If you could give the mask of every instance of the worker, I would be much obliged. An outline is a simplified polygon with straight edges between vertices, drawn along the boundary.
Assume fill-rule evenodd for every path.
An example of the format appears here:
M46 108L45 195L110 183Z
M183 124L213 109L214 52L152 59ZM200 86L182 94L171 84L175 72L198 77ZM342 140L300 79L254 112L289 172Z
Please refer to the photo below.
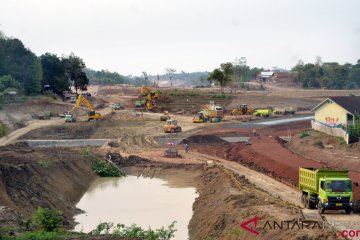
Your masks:
M184 146L186 152L187 154L190 148L189 144L186 143Z

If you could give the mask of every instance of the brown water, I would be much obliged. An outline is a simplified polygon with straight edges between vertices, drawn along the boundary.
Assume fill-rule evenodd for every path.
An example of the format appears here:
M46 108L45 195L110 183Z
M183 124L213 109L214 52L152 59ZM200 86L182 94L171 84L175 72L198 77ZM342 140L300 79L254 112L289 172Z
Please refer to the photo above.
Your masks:
M83 196L77 206L79 208L85 211L86 213L75 216L75 221L80 223L75 228L76 231L88 232L94 229L101 222L106 222L121 223L129 226L134 223L146 229L150 226L153 230L163 226L166 227L174 221L178 221L175 225L176 230L174 239L184 240L188 238L188 224L192 215L192 205L197 195L195 188L186 186L183 184L175 185L173 179L150 178L131 176L124 178L101 178L97 179Z

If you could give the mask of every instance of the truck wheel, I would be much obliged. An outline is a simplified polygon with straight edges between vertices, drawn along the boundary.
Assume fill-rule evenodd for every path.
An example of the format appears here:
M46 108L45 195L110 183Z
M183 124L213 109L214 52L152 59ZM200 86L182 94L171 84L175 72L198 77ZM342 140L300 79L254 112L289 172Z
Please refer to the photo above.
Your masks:
M348 214L352 213L351 212L351 209L345 209L345 213Z
M319 201L317 205L317 206L319 213L320 214L324 214L325 210L322 206L321 202Z
M309 200L308 195L305 195L304 200L304 206L305 208L309 208Z
M302 194L301 199L301 203L304 204L305 202L305 194Z

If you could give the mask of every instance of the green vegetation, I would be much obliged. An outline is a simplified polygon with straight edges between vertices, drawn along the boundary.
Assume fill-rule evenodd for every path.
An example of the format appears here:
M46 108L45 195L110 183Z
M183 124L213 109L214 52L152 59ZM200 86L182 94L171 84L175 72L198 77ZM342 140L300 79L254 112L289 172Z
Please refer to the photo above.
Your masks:
M23 43L18 39L9 38L0 33L0 104L5 101L1 95L10 90L15 91L17 95L25 94L26 95L36 95L50 90L57 94L61 94L63 91L68 90L71 82L73 82L76 90L81 89L85 90L89 80L84 72L85 64L82 59L74 55L73 53L66 57L58 58L55 54L46 53L38 57L22 44Z
M219 93L211 96L213 97L211 98L226 99L230 99L233 97L230 95L228 95L224 93Z
M233 64L229 62L228 63L224 63L220 65L220 68L217 68L215 69L209 74L208 79L210 82L214 80L220 85L221 89L223 89L231 80L232 82L233 68Z
M174 91L176 92L168 92L170 93L165 92L164 95L176 97L193 97L200 96L200 94L201 93L192 91L190 92L180 92Z
M101 159L97 156L89 149L85 149L84 151L83 149L82 156L83 156L90 160L91 167L94 172L101 177L121 177L126 176L126 173L110 162L106 160Z
M323 63L320 57L318 57L315 63L309 63L305 64L301 61L292 69L290 77L294 82L299 84L305 88L317 88L340 89L351 89L360 87L360 60L358 60L356 64L353 65L348 63L342 65L336 62Z
M36 163L38 163L38 165L44 168L47 168L51 166L52 164L53 163L49 160L40 160Z
M52 232L58 230L62 225L63 219L62 212L54 210L51 210L47 208L43 208L39 207L35 213L33 217L33 223L41 228L41 230L48 232Z
M316 145L322 148L323 146L323 142L320 140L316 140L314 143L314 145Z
M87 67L84 71L88 77L90 82L90 84L97 84L101 85L110 84L128 84L129 82L129 80L124 76L123 76L116 72L104 71L105 70L100 71L96 71L88 68Z
M306 137L311 135L310 134L308 131L309 130L305 130L303 131L299 134L299 136L301 139Z
M336 138L338 139L338 143L341 145L345 145L346 143L344 139L345 138L340 137Z
M6 136L8 135L10 131L8 127L0 121L0 137Z
M126 226L123 224L117 224L115 227L113 223L108 222L100 223L95 230L92 231L92 234L96 235L107 234L111 234L115 237L131 239L157 240L167 240L173 238L176 231L175 226L175 221L166 228L163 227L159 229L154 230L149 227L146 231L141 227L134 224L130 226Z

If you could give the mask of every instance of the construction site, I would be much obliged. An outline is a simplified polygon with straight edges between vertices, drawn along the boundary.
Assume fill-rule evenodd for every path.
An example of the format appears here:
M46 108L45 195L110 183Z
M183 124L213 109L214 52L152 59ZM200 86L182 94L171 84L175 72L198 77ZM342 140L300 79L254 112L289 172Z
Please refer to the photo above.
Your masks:
M0 139L0 225L4 235L17 235L26 230L26 222L39 207L60 210L63 215L64 229L70 232L74 230L85 233L85 239L114 239L106 234L96 236L93 231L99 223L108 222L140 225L144 228L166 226L175 221L175 239L360 239L359 203L360 199L360 146L357 142L349 145L341 144L336 138L311 129L311 121L314 117L311 109L326 98L352 94L360 96L360 90L307 90L277 87L270 84L264 90L241 90L235 93L214 88L193 89L90 85L86 94L78 94L73 98L50 101L33 100L20 104L7 104L0 112L0 120L10 128L9 134ZM320 180L332 176L333 181L350 181L349 190L342 190L340 199L350 198L345 202L337 202L334 209L327 209L313 194L326 194L311 189L298 180L315 173L315 169L332 169L333 173L323 173L318 170ZM123 177L102 178L93 168L93 159L100 159L125 173ZM325 147L319 147L320 140ZM301 171L311 171L308 175Z

